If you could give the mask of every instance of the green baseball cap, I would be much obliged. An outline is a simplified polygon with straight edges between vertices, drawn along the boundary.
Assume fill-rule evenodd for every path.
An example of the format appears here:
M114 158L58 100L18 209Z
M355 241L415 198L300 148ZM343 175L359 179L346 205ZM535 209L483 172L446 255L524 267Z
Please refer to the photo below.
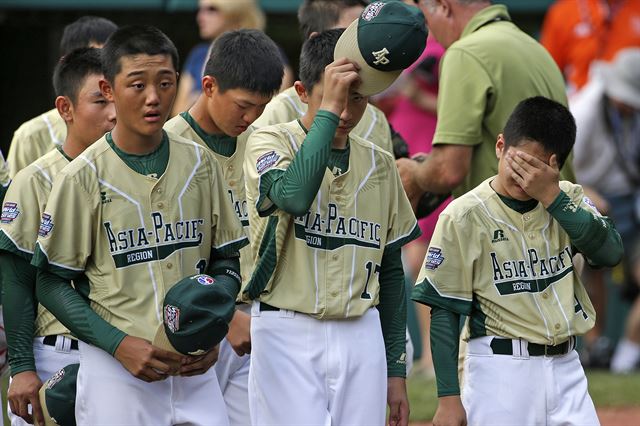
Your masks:
M184 278L169 289L164 299L163 308L163 321L158 328L152 345L167 350L186 355L200 355L209 351L225 337L228 331L228 325L235 311L235 300L222 285L216 285L215 279L208 275L198 274Z
M45 426L59 425L64 426L76 426L75 413L76 387L77 375L80 364L70 364L57 372L42 385L39 391L39 397L44 416Z
M361 68L359 72L362 82L358 89L361 94L367 96L381 92L390 86L402 72L416 61L425 49L427 33L424 16L418 7L406 5L401 1L377 1L370 4L366 7L358 19L351 23L338 40L334 52L334 59L345 57L358 64Z

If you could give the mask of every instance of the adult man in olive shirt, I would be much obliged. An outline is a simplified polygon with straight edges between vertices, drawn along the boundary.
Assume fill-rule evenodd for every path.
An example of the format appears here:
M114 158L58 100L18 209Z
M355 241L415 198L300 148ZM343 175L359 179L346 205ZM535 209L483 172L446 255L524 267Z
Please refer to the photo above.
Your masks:
M433 141L433 150L422 163L400 158L398 165L406 192L414 205L424 192L444 193L452 191L455 198L475 187L485 179L497 173L498 164L495 151L495 139L502 130L507 118L518 102L531 96L544 96L566 105L567 101L562 74L548 52L536 41L513 24L505 6L495 5L485 0L422 0L418 3L426 18L429 30L447 50L441 63L438 103L438 122ZM569 159L561 172L561 179L575 181Z

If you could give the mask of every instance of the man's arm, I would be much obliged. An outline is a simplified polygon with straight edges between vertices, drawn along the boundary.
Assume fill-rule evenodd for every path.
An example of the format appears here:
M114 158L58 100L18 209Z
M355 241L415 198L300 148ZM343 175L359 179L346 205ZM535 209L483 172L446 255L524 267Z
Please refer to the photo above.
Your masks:
M470 170L473 150L473 146L448 144L439 144L433 146L431 153L425 155L425 161L419 162L408 159L398 159L397 164L402 180L403 186L414 208L424 192L440 194L449 193L463 182Z

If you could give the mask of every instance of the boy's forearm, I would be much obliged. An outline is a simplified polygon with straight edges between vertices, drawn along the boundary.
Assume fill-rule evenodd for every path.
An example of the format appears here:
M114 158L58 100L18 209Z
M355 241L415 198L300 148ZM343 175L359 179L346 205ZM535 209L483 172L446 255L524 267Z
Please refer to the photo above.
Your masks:
M576 207L567 194L561 191L556 198L546 209L568 234L574 246L588 259L590 264L600 266L615 266L622 259L623 249L621 239L616 229L608 218L596 215L583 208Z
M35 297L35 290L36 268L29 264L27 260L9 252L0 251L0 281L2 282L4 323L8 348L9 363L12 376L21 372L36 370L33 349L34 326L38 302Z
M430 338L433 361L437 383L438 397L442 397L456 395L460 394L458 375L459 331L459 315L439 307L433 306L431 312Z
M331 151L331 146L339 120L338 116L330 112L321 110L317 114L311 127L303 143L285 172L272 183L267 196L277 207L294 216L302 215L307 212L320 187Z
M406 318L407 312L404 276L401 259L401 251L399 247L395 249L386 249L382 260L379 280L380 286L379 302L378 307L386 351L388 377L406 377L406 371L406 328Z
M80 340L98 347L113 355L118 346L126 334L110 324L97 314L76 290L71 286L71 282L51 272L40 269L37 276L36 294L40 303L44 306L66 327Z

